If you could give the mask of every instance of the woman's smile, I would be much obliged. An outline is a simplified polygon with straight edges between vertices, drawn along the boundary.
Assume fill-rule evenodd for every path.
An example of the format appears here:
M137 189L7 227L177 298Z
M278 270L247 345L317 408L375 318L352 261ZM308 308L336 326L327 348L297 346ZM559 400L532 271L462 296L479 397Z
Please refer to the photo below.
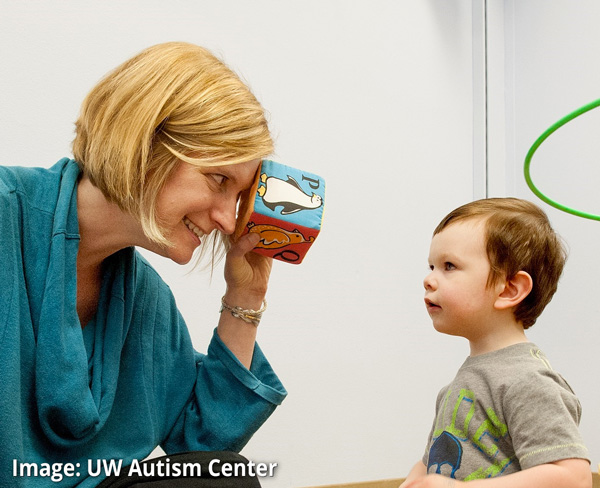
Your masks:
M183 222L197 241L199 246L201 244L201 240L204 236L205 235L189 218L185 217L184 216Z

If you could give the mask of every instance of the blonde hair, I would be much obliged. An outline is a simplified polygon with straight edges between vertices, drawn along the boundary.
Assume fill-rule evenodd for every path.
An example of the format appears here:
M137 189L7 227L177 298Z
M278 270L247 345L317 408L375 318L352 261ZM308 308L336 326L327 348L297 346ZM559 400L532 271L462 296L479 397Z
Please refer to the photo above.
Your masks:
M76 125L76 136L73 142L73 154L83 172L108 200L138 218L147 237L161 245L170 245L156 214L156 200L167 179L181 161L198 166L214 166L235 164L263 158L273 152L273 143L263 109L248 87L221 61L204 48L189 43L171 42L150 47L116 68L98 83L85 98Z
M539 207L528 201L515 198L489 198L468 203L450 212L435 229L434 236L450 225L462 220L473 219L482 219L484 223L487 256L491 267L487 286L492 286L504 279L512 279L520 270L525 271L531 276L533 283L532 292L515 308L515 317L526 329L532 326L554 295L567 258L566 250L562 241L552 228L547 216Z

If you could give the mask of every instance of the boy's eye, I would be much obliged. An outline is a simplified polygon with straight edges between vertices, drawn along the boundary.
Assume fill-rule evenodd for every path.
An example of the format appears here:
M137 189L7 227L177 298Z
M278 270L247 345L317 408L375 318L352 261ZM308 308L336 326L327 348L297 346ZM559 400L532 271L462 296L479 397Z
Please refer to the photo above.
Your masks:
M447 262L445 263L444 264L444 268L447 272L448 271L452 270L456 268L452 263L448 262Z

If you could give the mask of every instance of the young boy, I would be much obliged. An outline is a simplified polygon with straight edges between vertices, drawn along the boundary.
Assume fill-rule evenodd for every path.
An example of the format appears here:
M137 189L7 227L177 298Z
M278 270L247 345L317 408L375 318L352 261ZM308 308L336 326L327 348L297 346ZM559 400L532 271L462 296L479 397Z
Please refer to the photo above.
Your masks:
M592 481L588 453L578 430L581 411L580 403L567 383L550 365L543 353L526 338L525 330L533 325L554 294L566 259L565 250L543 211L530 202L513 198L501 198L475 201L458 208L445 217L434 231L430 249L429 264L431 271L424 281L426 306L436 331L467 338L470 346L470 354L451 383L440 391L437 398L436 416L424 456L412 469L402 488L458 487L468 480L470 488L537 488L592 488Z

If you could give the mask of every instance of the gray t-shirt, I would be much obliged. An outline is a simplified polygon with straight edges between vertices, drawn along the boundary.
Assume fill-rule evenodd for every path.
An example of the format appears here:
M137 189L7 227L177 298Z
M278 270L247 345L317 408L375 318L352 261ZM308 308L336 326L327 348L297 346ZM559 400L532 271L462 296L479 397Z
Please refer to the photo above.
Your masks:
M468 357L451 383L439 392L436 404L436 417L429 438L423 461L429 473L436 473L462 480L482 479L507 474L538 465L570 458L590 459L578 429L581 413L580 402L564 378L552 369L544 354L532 343L526 342L474 357Z

